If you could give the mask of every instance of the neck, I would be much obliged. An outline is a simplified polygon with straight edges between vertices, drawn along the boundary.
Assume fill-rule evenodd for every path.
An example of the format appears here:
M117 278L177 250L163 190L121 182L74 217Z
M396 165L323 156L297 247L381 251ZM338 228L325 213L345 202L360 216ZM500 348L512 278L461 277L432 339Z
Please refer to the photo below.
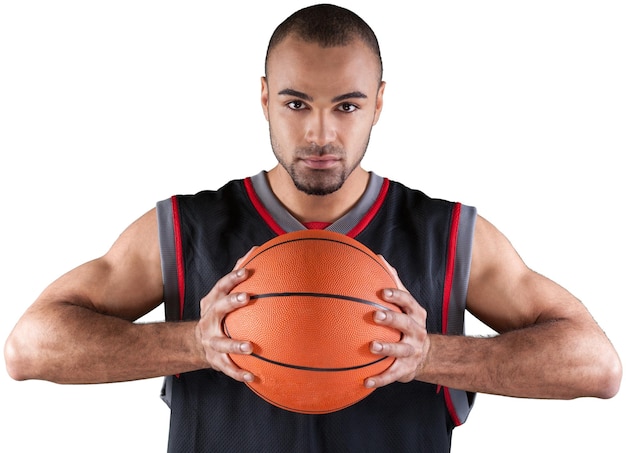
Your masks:
M348 212L357 202L365 191L369 178L369 173L360 167L355 169L341 188L332 194L320 196L316 195L309 195L297 189L288 173L279 165L268 172L268 181L273 192L290 213L302 223L315 222L321 222L332 223Z

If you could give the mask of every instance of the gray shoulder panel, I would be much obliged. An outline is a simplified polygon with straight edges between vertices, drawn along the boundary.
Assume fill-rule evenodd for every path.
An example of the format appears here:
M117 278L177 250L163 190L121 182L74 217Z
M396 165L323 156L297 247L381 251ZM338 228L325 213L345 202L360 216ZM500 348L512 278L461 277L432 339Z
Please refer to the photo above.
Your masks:
M452 335L464 335L464 322L472 252L474 234L477 212L474 207L462 205L460 215L456 249L452 287L449 303L447 334ZM475 393L449 388L445 390L454 409L455 421L461 424L465 422L472 408L475 398Z
M163 283L163 291L165 306L166 320L178 319L177 313L178 311L178 287L176 257L173 214L172 205L172 198L157 202L156 208L160 248L161 264ZM172 382L173 376L165 376L161 390L161 398L170 408L172 399Z
M172 203L172 198L157 202L156 206L160 249L161 264L163 283L163 291L165 306L166 320L180 320L179 305L179 295L178 278L175 242L174 223Z
M474 232L477 212L474 207L462 205L460 215L457 239L453 278L449 304L448 328L447 333L454 335L462 335L464 332L464 314L466 307L467 289L468 289Z

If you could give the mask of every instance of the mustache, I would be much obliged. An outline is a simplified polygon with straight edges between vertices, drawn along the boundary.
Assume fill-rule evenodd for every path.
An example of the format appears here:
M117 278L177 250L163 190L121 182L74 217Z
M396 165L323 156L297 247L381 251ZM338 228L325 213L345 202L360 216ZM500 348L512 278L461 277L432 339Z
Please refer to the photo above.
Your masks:
M297 148L296 153L297 157L301 158L305 157L314 156L318 157L326 155L343 156L344 152L343 148L335 146L331 144L321 146L314 144L310 144L312 145Z

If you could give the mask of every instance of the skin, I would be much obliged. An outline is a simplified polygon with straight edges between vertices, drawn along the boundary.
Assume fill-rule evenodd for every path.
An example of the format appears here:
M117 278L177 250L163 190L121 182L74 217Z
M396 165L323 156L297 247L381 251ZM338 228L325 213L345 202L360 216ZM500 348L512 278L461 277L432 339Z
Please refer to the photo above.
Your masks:
M400 306L403 313L375 312L374 322L394 327L404 334L398 343L371 342L373 353L397 357L390 369L363 382L367 387L380 387L395 381L406 382L415 379L464 390L522 397L567 399L583 396L610 398L618 392L623 370L617 352L581 302L563 288L528 268L502 233L480 216L476 225L467 303L469 311L501 334L490 339L430 334L425 329L426 312L397 279L398 288L384 291L385 299ZM229 292L249 275L243 270L225 275L201 301L201 319L193 322L137 324L132 322L162 303L162 286L156 217L154 208L129 226L104 256L82 265L53 282L25 312L6 342L5 355L8 371L14 379L43 379L61 383L88 383L132 380L180 373L203 368L214 368L239 381L254 380L253 374L234 365L227 353L250 354L251 344L225 337L220 326L225 315L249 302L247 294ZM360 165L371 131L381 113L385 84L378 79L378 63L373 53L358 40L343 47L325 48L288 36L269 56L267 77L261 80L261 100L278 165L267 173L272 190L291 213L302 222L314 221L331 222L341 217L355 204L367 186L368 174Z

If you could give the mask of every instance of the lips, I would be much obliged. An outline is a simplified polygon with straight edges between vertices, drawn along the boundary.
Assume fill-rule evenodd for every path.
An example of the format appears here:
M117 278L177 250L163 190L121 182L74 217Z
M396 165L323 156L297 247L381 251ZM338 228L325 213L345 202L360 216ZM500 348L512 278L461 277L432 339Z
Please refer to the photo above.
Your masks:
M324 155L322 156L313 156L301 158L301 161L307 166L311 168L318 169L325 169L330 168L337 164L341 160L339 157L332 155Z

